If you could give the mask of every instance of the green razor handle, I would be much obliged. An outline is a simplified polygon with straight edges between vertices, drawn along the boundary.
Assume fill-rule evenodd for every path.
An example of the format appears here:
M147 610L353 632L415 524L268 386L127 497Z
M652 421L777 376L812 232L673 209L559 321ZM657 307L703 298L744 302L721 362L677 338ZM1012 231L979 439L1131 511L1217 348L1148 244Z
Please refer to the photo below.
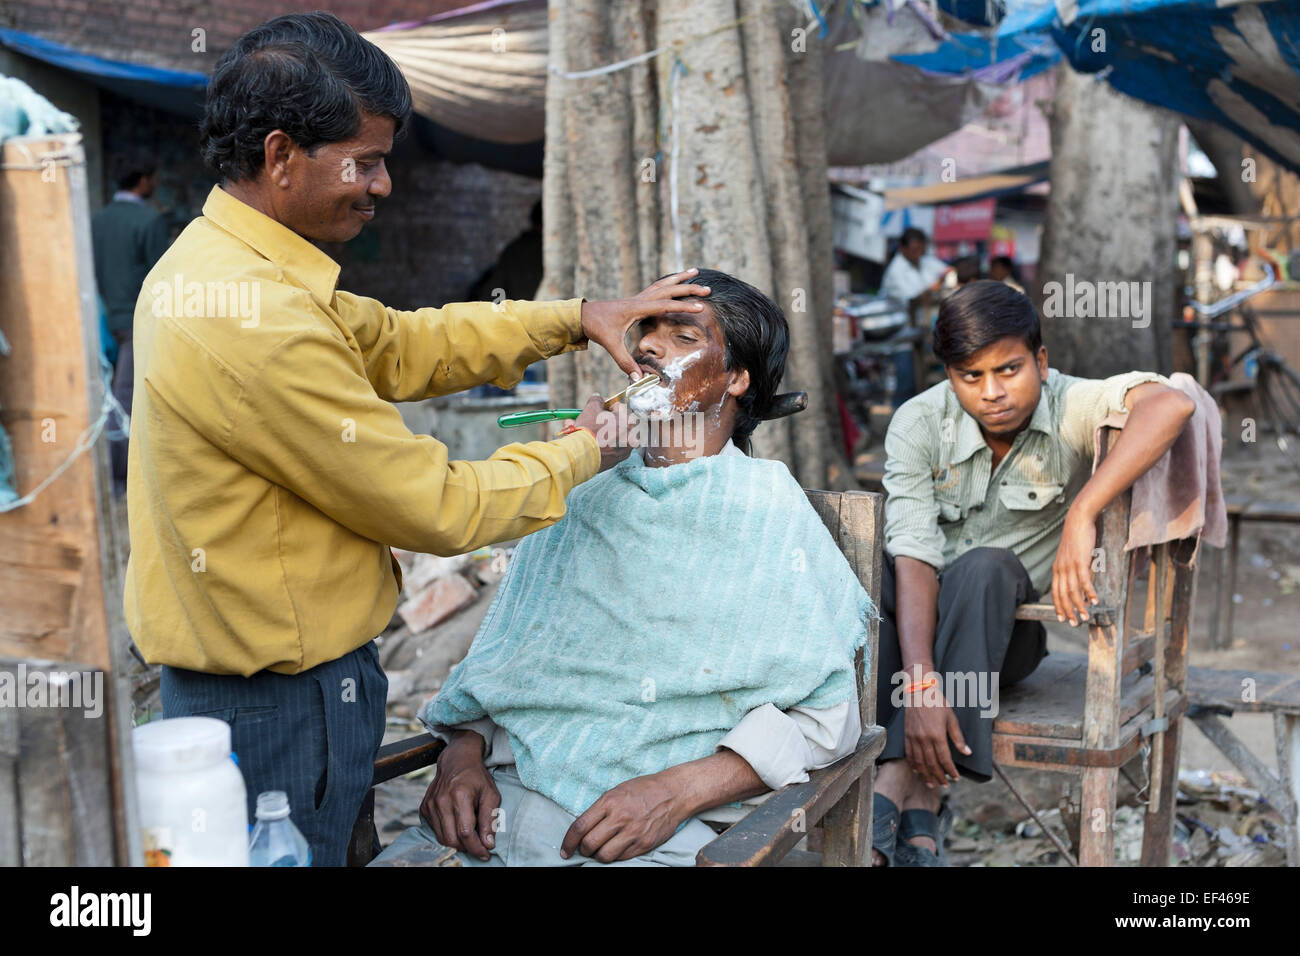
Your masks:
M578 418L583 410L569 408L571 409L555 409L510 413L498 417L498 426L504 428L516 427L549 421Z

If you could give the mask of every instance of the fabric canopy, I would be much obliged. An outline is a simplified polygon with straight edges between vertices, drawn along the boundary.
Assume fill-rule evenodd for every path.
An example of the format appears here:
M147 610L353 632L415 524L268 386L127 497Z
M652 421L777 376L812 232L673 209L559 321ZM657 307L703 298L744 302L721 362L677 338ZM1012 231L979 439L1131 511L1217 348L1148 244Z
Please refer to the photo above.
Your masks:
M433 17L414 25L399 25L362 34L396 62L410 84L415 111L434 122L462 134L502 144L528 144L543 139L548 40L546 0L509 0L484 3Z

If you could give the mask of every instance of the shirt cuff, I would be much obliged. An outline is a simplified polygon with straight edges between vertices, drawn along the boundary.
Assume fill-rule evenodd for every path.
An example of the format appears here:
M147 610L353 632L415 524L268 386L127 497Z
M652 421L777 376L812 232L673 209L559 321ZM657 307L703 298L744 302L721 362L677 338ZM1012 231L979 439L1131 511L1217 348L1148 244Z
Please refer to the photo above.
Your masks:
M793 708L786 714L769 702L751 711L718 743L718 749L730 749L745 759L768 788L775 790L790 784L806 782L809 778L807 771L829 765L853 751L860 733L856 691L851 699L830 708Z
M585 427L572 433L553 439L554 443L561 444L571 456L573 463L574 485L587 481L599 472L601 461L601 448L593 433Z
M894 558L907 557L923 562L934 568L936 572L942 571L945 563L942 551L933 548L915 536L900 533L897 537L891 537L886 534L885 551Z
M1127 410L1125 403L1128 391L1139 385L1150 383L1156 383L1173 387L1167 378L1156 373L1148 372L1134 372L1115 376L1107 382L1107 393L1105 397L1109 411L1113 413L1126 414Z
M490 717L486 716L475 720L455 725L426 724L426 728L433 737L440 739L449 744L456 731L470 730L479 734L484 740L484 747L483 760L487 760L491 754L493 738L496 726Z

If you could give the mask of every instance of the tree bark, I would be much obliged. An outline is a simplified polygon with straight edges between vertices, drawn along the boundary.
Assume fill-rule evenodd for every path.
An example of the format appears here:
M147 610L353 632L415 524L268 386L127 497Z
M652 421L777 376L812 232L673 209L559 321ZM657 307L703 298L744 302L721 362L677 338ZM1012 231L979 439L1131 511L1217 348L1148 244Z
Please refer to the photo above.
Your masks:
M1051 365L1069 374L1100 378L1131 369L1171 370L1171 321L1178 312L1177 248L1178 120L1173 114L1141 103L1112 90L1108 85L1062 64L1050 120L1052 149L1049 198L1040 261L1035 284ZM1061 307L1067 291L1089 285L1094 292L1116 282L1149 283L1148 316L1079 316L1079 310ZM1054 302L1050 283L1063 292Z
M784 461L804 486L838 488L854 486L842 447L830 365L832 250L821 81L822 53L816 36L793 8L760 0L647 0L611 4L590 0L552 2L547 99L547 146L543 184L545 277L538 297L621 297L635 293L666 273L693 266L723 270L762 289L782 307L790 324L791 347L781 391L808 391L809 408L795 417L762 424L754 434L754 453ZM599 349L560 357L547 364L553 402L578 407L593 392L608 394L625 385L625 377ZM660 48L668 51L639 64L588 79L558 75L605 66Z

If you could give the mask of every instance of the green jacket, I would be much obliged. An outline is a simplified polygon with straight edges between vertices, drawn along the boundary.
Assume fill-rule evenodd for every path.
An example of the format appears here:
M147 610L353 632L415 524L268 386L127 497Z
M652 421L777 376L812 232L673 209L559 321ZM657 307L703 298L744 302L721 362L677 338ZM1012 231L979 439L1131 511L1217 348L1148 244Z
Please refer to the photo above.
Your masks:
M93 252L96 281L106 309L108 326L111 332L131 331L137 302L144 279L169 245L169 228L163 215L146 204L115 199L92 217Z

